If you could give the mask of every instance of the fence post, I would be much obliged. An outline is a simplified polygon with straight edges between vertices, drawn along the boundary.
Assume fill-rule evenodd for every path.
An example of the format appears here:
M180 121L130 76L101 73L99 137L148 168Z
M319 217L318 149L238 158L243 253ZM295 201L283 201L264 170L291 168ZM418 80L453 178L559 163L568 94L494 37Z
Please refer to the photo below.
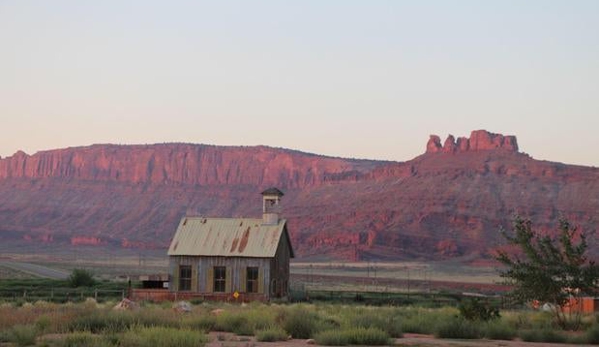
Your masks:
M122 296L122 300L124 300L125 296L125 292L123 289L121 292Z
M53 301L54 295L54 288L51 288L51 294L50 292L51 296L50 294L51 300L52 301Z
M23 298L26 298L27 297L27 293L25 289L23 292Z
M94 291L94 298L97 303L98 296L98 292L97 287Z

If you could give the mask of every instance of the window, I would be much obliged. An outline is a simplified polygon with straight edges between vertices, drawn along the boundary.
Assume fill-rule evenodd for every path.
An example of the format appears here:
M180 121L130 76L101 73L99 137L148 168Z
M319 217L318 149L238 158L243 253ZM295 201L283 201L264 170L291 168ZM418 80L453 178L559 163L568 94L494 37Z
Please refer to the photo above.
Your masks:
M190 265L180 265L179 270L179 290L182 291L187 291L191 290L192 274L192 270Z
M224 266L215 266L214 269L214 292L225 292L226 288L226 267Z
M246 285L246 289L248 293L257 293L258 291L258 267L247 267L247 275L246 277L247 281Z

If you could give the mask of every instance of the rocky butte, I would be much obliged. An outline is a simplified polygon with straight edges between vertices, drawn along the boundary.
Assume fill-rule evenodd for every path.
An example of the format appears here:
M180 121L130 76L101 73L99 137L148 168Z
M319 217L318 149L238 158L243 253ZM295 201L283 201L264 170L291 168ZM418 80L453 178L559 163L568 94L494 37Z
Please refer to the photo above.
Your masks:
M116 247L166 247L181 217L186 214L209 216L260 216L259 192L270 186L277 186L285 192L284 209L297 255L304 258L365 260L370 259L440 259L450 257L478 259L487 257L502 241L498 231L500 227L509 227L511 217L515 212L530 218L539 227L550 232L560 215L567 217L586 230L595 229L599 218L599 169L537 160L519 151L516 138L477 129L467 138L449 136L442 144L439 136L431 135L424 154L406 162L391 162L334 158L285 149L265 147L228 147L188 144L167 144L127 146L97 145L44 151L30 155L20 152L0 160L0 239L11 239L31 243L95 244Z

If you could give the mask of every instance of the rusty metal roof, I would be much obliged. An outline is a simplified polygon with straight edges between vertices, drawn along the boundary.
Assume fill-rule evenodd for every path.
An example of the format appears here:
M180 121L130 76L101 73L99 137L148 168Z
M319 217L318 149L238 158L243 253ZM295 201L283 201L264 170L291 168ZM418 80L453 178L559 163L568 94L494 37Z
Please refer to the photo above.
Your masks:
M256 257L274 257L283 233L285 233L289 243L289 236L287 235L286 220L280 220L278 224L267 225L262 223L262 219L236 218L220 218L184 217L180 222L168 251L168 256L201 256ZM292 257L294 251L291 249Z

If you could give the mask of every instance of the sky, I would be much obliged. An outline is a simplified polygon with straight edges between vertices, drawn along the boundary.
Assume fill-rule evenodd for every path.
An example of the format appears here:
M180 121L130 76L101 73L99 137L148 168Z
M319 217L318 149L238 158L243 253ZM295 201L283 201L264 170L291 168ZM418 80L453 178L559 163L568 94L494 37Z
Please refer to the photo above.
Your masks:
M506 0L488 1L375 1L328 0L302 1L60 1L0 0L0 156L6 157L21 149L30 154L43 150L100 143L135 144L182 142L227 145L268 145L333 156L405 161L423 153L430 134L464 136L477 129L517 136L520 149L537 159L599 167L599 1Z

